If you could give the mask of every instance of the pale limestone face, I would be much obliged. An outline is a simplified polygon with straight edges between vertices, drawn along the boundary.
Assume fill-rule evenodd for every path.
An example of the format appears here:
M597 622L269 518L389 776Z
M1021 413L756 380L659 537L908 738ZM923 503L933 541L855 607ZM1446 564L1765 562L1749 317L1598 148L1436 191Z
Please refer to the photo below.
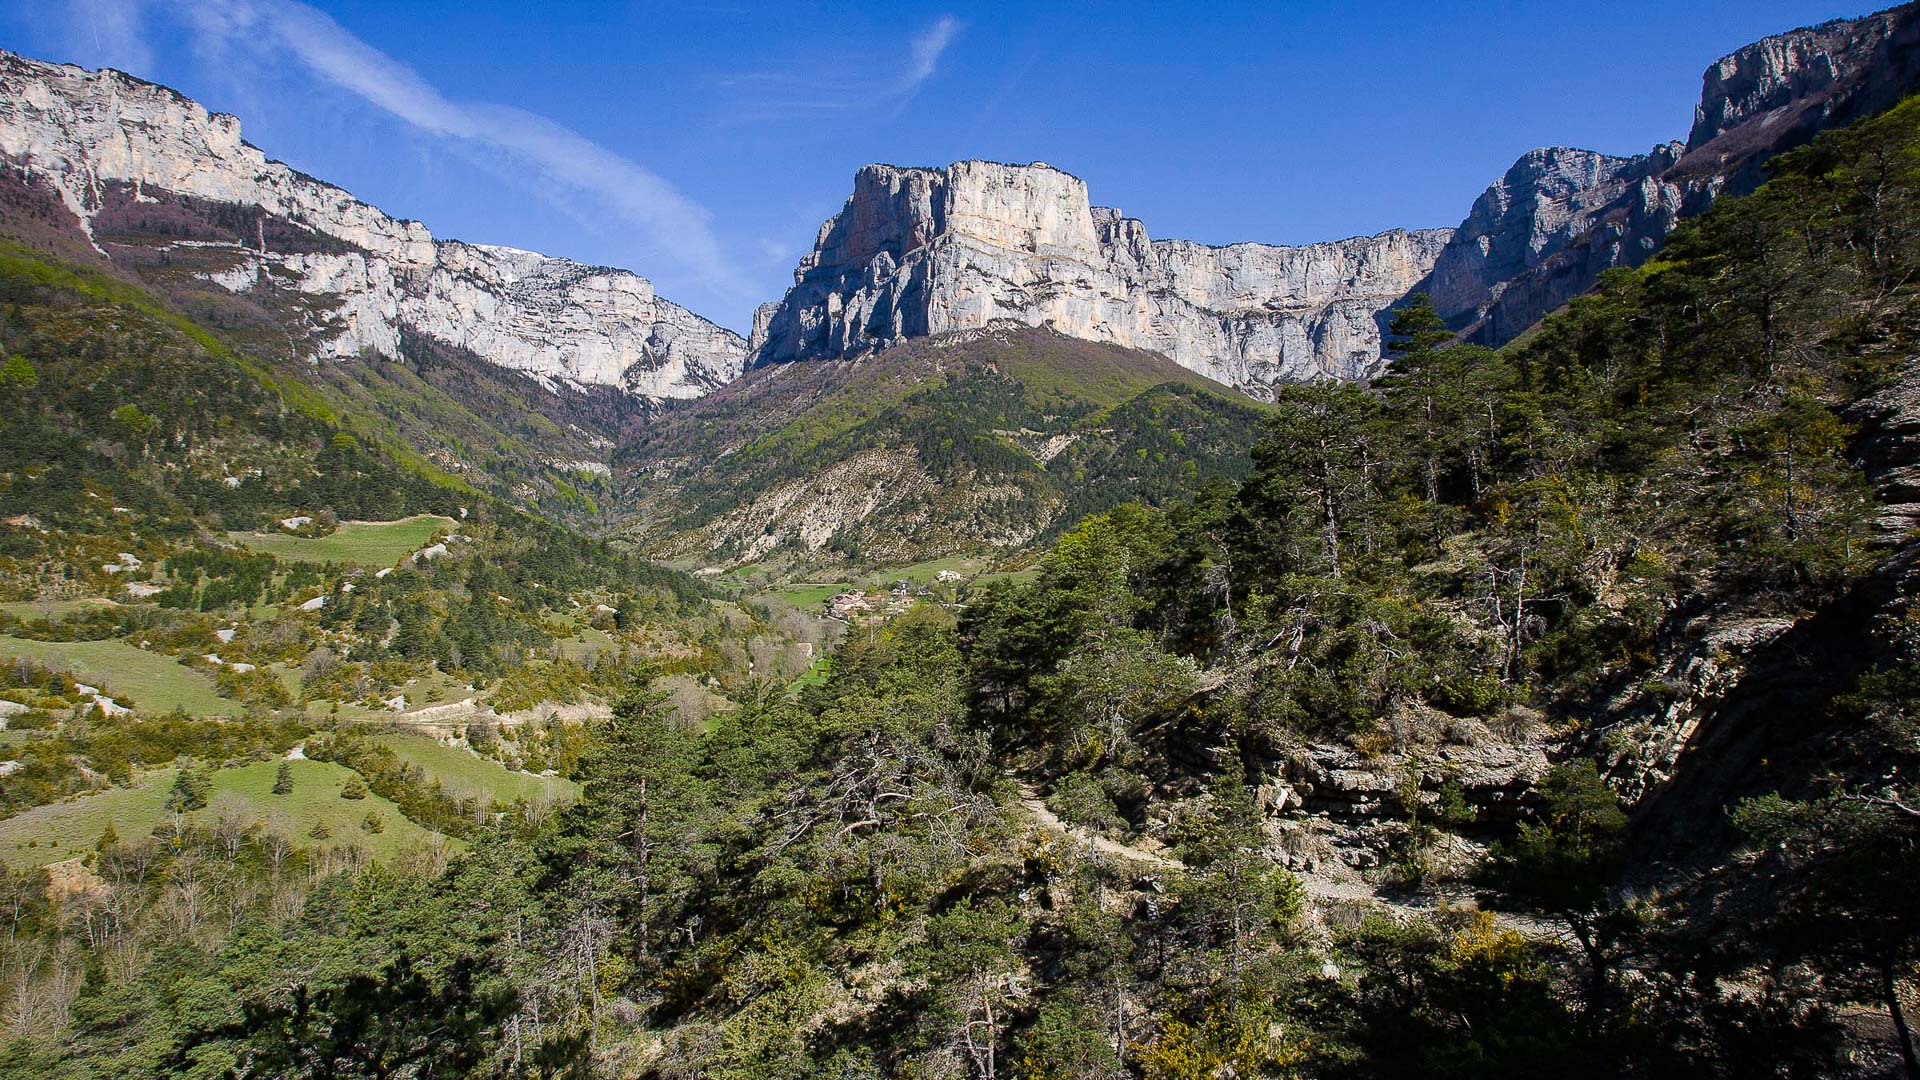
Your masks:
M1049 166L964 161L942 170L868 166L857 173L854 194L842 212L823 226L815 252L803 260L786 300L756 317L755 351L763 359L846 355L908 337L983 327L1001 319L1051 328L1071 336L1157 351L1191 369L1262 396L1277 382L1306 378L1357 378L1375 369L1381 356L1377 314L1426 277L1450 231L1402 232L1303 247L1244 244L1215 248L1183 241L1150 241L1142 223L1089 203L1084 181Z
M301 347L321 360L372 354L397 358L402 327L472 351L484 360L550 381L619 387L641 396L694 398L740 373L746 344L736 335L656 296L650 283L637 275L513 249L435 240L421 223L396 220L338 188L304 177L243 142L236 118L213 113L164 88L116 73L41 63L0 53L0 151L51 185L89 234L101 183L112 181L261 209L351 246L345 253L285 253L231 243L232 266L206 277L234 293L255 289L267 274L301 292L328 298L330 311Z

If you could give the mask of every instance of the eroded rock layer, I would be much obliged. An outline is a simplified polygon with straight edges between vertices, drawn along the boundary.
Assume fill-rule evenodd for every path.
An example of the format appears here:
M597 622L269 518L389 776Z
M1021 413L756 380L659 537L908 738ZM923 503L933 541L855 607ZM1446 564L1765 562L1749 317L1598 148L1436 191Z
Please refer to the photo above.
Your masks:
M274 161L243 140L238 119L209 111L167 88L115 72L44 63L0 52L0 163L28 185L52 191L97 247L97 227L138 214L157 215L182 202L250 210L252 227L209 238L183 234L177 244L202 265L205 279L238 294L269 287L310 296L309 336L301 347L315 357L398 356L403 331L422 334L506 368L581 386L611 386L646 397L697 397L739 374L746 345L737 335L657 296L645 277L509 248L435 239L419 222L398 220L342 191Z
M1803 144L1819 132L1883 110L1920 86L1920 5L1909 4L1864 18L1835 21L1762 39L1721 59L1707 69L1689 138L1632 157L1613 157L1585 150L1554 148L1529 151L1481 195L1419 289L1431 293L1437 310L1468 340L1496 346L1511 340L1547 314L1593 286L1608 268L1637 266L1651 256L1682 220L1706 209L1721 193L1746 194L1765 180L1764 161Z

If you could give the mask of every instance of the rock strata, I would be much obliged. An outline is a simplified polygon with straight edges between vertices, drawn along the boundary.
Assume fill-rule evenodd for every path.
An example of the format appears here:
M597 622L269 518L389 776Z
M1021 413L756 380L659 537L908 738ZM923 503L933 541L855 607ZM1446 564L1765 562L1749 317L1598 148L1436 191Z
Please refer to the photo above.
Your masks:
M1382 312L1427 273L1449 235L1448 230L1404 231L1300 247L1245 243L1218 248L1186 241L1150 239L1143 224L1115 209L1090 205L1085 181L1040 162L1024 166L964 160L942 169L869 165L858 171L846 207L825 223L782 303L758 316L751 354L755 363L854 355L902 340L1012 320L1075 337L1159 352L1190 369L1261 397L1279 382L1318 377L1358 378L1373 372L1380 362Z
M1719 188L1717 178L1677 183L1666 176L1684 152L1680 143L1669 143L1637 157L1618 157L1570 147L1530 150L1478 198L1419 290L1431 294L1436 310L1467 340L1496 346L1510 340L1550 312L1591 287L1607 268L1637 265L1649 258L1684 217L1706 208Z
M231 292L246 293L269 285L312 297L306 352L315 358L398 357L403 330L421 333L506 368L581 386L613 386L646 397L697 397L739 374L746 345L738 336L657 296L648 280L631 273L508 248L435 239L422 223L395 219L349 194L270 159L242 139L240 124L169 89L111 70L91 71L0 53L0 163L32 185L54 192L89 239L105 254L96 226L105 214L124 217L128 208L186 200L198 205L246 208L256 213L251 234L179 241L206 268L201 277Z

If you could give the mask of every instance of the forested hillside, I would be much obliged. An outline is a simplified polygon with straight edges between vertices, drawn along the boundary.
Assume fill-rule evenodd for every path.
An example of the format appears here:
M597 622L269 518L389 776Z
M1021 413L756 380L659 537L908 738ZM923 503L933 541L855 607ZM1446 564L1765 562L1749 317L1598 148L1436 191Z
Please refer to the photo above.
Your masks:
M1203 480L1243 476L1263 411L1257 403L1154 354L1069 338L1047 330L1007 324L902 344L857 360L791 362L762 367L708 398L670 405L638 428L616 457L630 529L649 550L728 566L770 564L798 571L893 565L959 554L1007 556L1049 541L1085 516L1129 501L1170 504Z
M1303 384L1279 392L1243 475L1226 474L1173 500L1159 471L1100 466L1151 447L1120 411L1211 407L1209 393L1179 384L1051 391L1029 373L969 364L894 394L803 395L770 434L781 454L721 432L742 476L816 467L853 446L911 446L923 468L1042 481L1014 435L1079 434L1089 483L1097 514L1061 533L1034 570L851 632L825 675L788 685L710 666L731 701L696 725L670 697L674 660L633 647L591 685L618 704L550 755L578 800L446 808L354 732L208 725L276 755L301 739L311 768L346 767L412 821L460 841L403 858L351 857L234 819L194 817L205 779L181 767L154 836L111 829L87 842L79 881L9 870L5 1070L22 1075L858 1077L1920 1076L1907 1023L1920 962L1913 554L1920 101L1778 158L1770 184L1685 226L1664 250L1499 352L1457 345L1423 302L1397 312L1392 373L1373 385ZM43 422L9 491L44 482L48 534L15 524L9 556L93 566L134 542L142 566L205 549L202 522L243 529L303 508L318 454L338 454L390 482L392 509L454 512L449 493L278 400L241 386L226 423L202 428L184 396L93 387L45 337L87 290L50 281L9 287L7 429ZM366 624L367 676L397 657L509 682L508 648L616 580L662 630L727 614L688 582L493 510L495 558L331 580L316 622ZM265 423L285 424L254 488L224 485L240 445ZM211 568L229 553L195 555L166 571L180 610L205 606ZM135 354L207 363L211 349L164 320ZM111 516L132 498L184 524L142 540ZM304 596L275 569L259 596ZM33 695L69 689L22 666Z

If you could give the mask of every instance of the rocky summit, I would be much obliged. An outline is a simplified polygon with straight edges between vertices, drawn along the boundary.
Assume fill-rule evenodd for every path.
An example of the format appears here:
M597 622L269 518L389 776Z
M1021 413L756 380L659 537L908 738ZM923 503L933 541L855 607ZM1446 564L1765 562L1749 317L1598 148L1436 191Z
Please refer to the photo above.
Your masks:
M1681 221L1706 209L1721 192L1746 193L1759 184L1764 161L1826 128L1884 108L1920 83L1920 23L1911 6L1856 20L1840 20L1763 39L1709 67L1690 136L1625 158L1567 146L1529 150L1477 199L1458 228L1406 230L1296 247L1245 242L1219 247L1178 240L1150 240L1143 222L1089 202L1086 183L1044 163L958 162L944 168L864 167L844 208L825 223L785 298L757 313L752 362L850 356L906 339L1010 319L1077 337L1156 351L1199 373L1262 398L1278 383L1319 378L1362 379L1380 370L1383 313L1415 292L1429 293L1442 317L1467 341L1503 345L1594 284L1604 270L1647 261Z
M753 363L850 356L909 338L1013 320L1075 337L1159 352L1190 370L1262 397L1277 383L1320 378L1357 379L1374 372L1381 358L1381 313L1427 273L1450 234L1448 230L1404 231L1299 247L1246 243L1215 247L1182 240L1151 240L1143 223L1113 208L1091 206L1085 181L1043 163L1020 165L964 160L940 169L870 165L858 171L846 206L822 226L813 252L802 260L786 298L760 312L753 341Z
M1701 97L1687 141L1663 143L1644 154L1617 158L1586 150L1555 148L1530 150L1480 196L1418 290L1430 293L1439 312L1466 339L1495 346L1507 343L1596 282L1608 268L1638 266L1652 256L1681 220L1704 211L1721 194L1748 194L1765 179L1764 165L1771 157L1804 144L1820 131L1883 110L1920 85L1920 9L1911 4L1860 19L1842 19L1765 38L1716 61L1703 75Z
M444 240L273 160L242 140L239 122L157 85L111 70L94 72L0 53L0 153L6 178L56 207L94 251L127 261L126 232L145 235L140 260L190 261L199 280L240 297L293 296L301 349L310 357L399 356L408 333L555 386L613 389L644 400L701 397L755 364L855 356L905 340L1012 321L1078 338L1160 353L1192 371L1262 399L1288 381L1369 378L1381 371L1387 312L1422 292L1463 340L1500 346L1593 285L1605 270L1647 261L1682 220L1704 211L1722 192L1748 193L1764 178L1763 162L1826 129L1883 109L1920 82L1920 20L1911 6L1788 32L1749 45L1709 66L1689 136L1625 158L1567 146L1530 150L1480 195L1457 228L1405 229L1303 246L1151 239L1143 222L1090 202L1086 181L1043 162L1019 165L967 159L938 169L875 164L858 169L846 205L824 223L785 296L756 311L751 341L659 297L643 276L508 248Z

